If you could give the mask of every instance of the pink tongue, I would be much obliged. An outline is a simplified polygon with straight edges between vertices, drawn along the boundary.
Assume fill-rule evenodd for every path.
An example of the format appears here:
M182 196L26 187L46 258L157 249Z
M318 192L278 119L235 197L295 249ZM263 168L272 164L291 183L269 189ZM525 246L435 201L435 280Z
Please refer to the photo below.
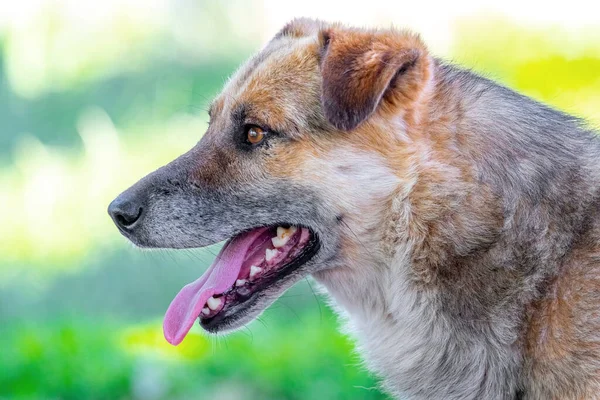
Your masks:
M171 303L165 315L163 326L164 335L167 341L173 345L178 345L185 337L199 315L207 300L215 294L221 294L232 287L237 278L249 248L255 240L266 228L254 230L236 237L226 243L211 266L200 278L184 287L176 296Z

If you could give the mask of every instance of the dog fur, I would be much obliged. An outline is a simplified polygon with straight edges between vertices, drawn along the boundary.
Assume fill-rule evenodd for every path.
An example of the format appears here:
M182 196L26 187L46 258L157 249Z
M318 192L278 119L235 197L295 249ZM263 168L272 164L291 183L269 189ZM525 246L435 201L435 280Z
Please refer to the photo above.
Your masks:
M250 321L295 282L310 273L326 289L370 369L382 377L386 391L402 399L600 399L600 140L582 121L529 99L491 81L432 57L417 35L400 30L363 30L301 18L286 25L258 54L237 71L211 106L209 129L195 149L140 181L125 193L144 202L144 219L128 237L140 246L185 248L210 245L251 227L274 224L283 221L311 227L322 243L318 254L289 278L271 288L229 325L232 330ZM269 133L266 142L255 148L240 144L246 123L261 126Z

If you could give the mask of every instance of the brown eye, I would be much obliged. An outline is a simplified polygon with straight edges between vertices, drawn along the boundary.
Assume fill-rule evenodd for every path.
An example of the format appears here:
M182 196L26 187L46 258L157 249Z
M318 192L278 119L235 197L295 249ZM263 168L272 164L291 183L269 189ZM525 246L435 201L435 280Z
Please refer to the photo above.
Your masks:
M246 131L247 133L247 141L251 144L258 144L263 141L263 140L265 136L265 131L259 127L257 126L249 126Z

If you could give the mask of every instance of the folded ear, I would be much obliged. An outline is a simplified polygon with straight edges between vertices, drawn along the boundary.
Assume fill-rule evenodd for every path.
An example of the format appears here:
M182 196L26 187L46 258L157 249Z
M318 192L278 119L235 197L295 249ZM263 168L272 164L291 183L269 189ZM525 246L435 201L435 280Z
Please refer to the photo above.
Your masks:
M385 102L397 107L410 106L410 101L415 101L429 79L431 74L430 70L431 60L424 45L416 35L398 31L371 31L353 30L335 27L322 30L319 37L321 47L322 101L325 116L330 123L340 130L351 130L367 119Z
M302 37L317 34L320 30L324 28L326 24L318 19L314 19L302 17L298 18L295 18L289 22L275 35L274 39L277 39L283 36L294 37Z

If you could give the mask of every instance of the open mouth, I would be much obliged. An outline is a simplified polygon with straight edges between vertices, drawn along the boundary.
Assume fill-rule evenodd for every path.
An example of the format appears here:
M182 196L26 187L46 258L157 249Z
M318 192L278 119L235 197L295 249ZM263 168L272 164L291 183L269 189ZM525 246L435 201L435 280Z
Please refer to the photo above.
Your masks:
M179 344L185 337L197 318L206 329L213 330L250 306L253 300L263 291L275 283L282 280L313 257L318 250L318 240L315 234L306 227L282 225L281 226L263 227L244 232L232 238L225 244L208 270L197 280L185 286L176 296L169 306L164 319L163 329L166 340L173 345Z

